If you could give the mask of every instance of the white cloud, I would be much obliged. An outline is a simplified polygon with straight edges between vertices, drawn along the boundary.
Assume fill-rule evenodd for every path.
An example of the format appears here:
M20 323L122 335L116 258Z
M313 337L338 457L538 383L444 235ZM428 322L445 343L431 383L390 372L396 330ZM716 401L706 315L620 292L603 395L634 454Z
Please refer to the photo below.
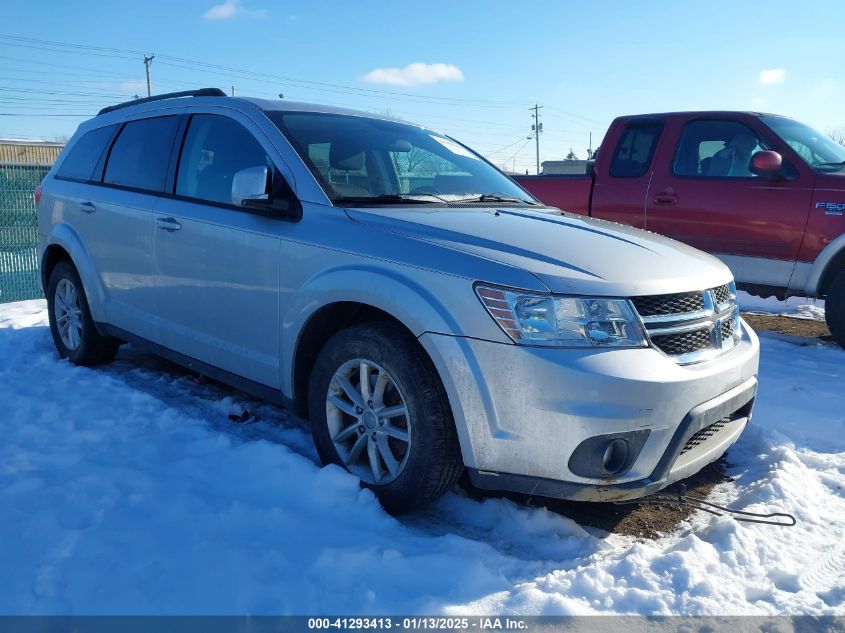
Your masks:
M262 17L266 17L267 13L265 9L250 10L242 6L240 0L225 0L223 3L213 6L206 11L203 15L205 19L214 21L227 20L239 16Z
M143 80L134 80L130 81L121 82L118 89L122 92L135 93L145 96L146 90L146 82Z
M377 68L365 75L364 80L368 82L404 86L411 86L434 83L442 81L464 81L463 72L457 67L451 64L439 63L430 64L419 62L409 64L403 68Z
M779 84L784 82L786 71L782 68L775 68L773 69L767 69L760 71L758 80L760 84Z

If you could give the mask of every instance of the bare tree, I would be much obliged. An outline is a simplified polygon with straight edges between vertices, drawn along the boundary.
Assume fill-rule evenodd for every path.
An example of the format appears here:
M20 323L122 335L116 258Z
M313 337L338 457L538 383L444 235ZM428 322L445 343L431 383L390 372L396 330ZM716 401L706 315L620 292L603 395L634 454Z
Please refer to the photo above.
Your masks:
M831 127L826 130L826 134L833 140L841 145L845 146L845 125L837 127Z

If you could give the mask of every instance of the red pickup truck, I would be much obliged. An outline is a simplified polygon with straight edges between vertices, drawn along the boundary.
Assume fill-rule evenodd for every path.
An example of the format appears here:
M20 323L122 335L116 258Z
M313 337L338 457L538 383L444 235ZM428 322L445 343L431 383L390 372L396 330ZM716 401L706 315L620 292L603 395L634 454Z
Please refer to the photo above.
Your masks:
M826 320L835 339L845 348L845 148L803 123L785 117L760 113L715 111L655 114L619 117L612 122L589 173L582 176L517 176L516 180L541 201L564 210L627 224L666 235L716 255L730 267L740 287L756 295L784 297L795 295L826 298Z

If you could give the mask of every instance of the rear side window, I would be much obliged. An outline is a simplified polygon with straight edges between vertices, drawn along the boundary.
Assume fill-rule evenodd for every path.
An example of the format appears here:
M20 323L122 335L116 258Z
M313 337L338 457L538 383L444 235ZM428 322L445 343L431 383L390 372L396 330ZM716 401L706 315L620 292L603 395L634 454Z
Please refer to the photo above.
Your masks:
M262 166L273 167L270 159L260 144L245 127L228 117L216 115L194 115L191 120L181 153L176 184L177 195L232 205L231 187L234 174L243 169Z
M179 118L175 116L167 116L129 122L125 125L112 147L105 170L104 183L157 192L164 190L168 164L174 139L179 125Z
M655 121L646 123L635 123L627 125L615 149L610 166L610 175L619 178L635 178L643 176L648 170L652 160L662 128L662 122Z
M71 148L68 155L63 161L57 173L57 177L66 179L88 181L92 179L94 171L104 152L116 126L112 125L92 130L83 135Z

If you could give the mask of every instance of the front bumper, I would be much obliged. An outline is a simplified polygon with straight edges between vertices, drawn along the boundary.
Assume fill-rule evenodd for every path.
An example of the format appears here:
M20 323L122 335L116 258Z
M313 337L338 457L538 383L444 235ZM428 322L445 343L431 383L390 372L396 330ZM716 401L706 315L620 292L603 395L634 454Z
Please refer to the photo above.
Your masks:
M653 349L587 350L534 348L425 333L420 339L440 372L454 411L464 460L474 484L480 488L515 491L542 496L593 501L630 499L646 495L692 474L719 458L739 436L750 419L757 385L759 341L753 332L743 321L741 341L733 350L708 362L683 366ZM587 439L636 432L646 436L633 461L616 475L603 477L580 476L570 469L572 454ZM709 426L719 421L718 431L698 443L693 436Z

